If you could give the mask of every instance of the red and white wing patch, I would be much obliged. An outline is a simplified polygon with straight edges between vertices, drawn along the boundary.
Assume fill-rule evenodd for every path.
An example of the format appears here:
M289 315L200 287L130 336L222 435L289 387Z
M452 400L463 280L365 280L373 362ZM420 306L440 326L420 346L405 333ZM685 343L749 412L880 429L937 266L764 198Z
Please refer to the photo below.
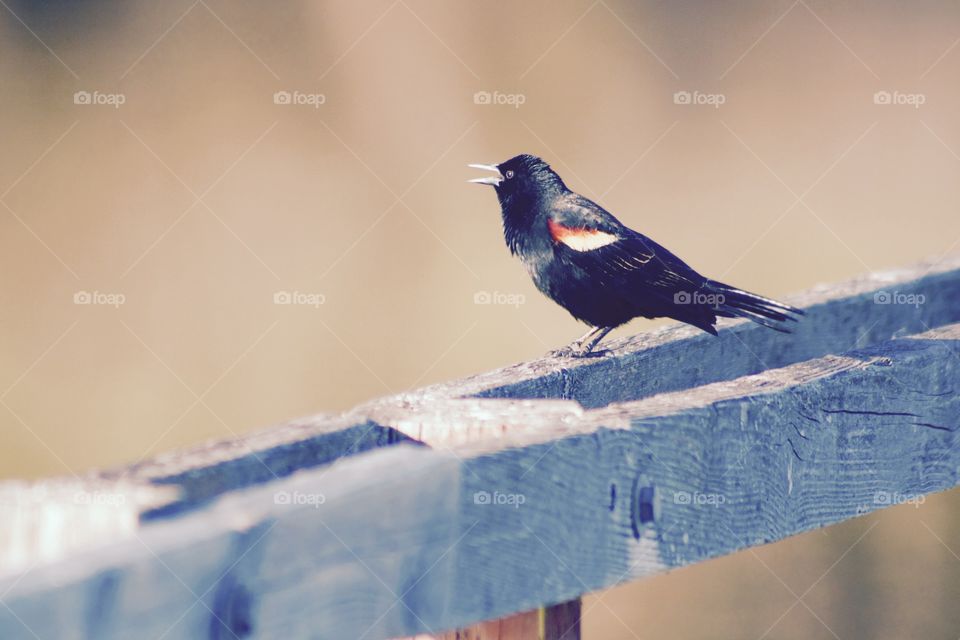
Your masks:
M616 242L619 238L615 235L595 229L567 227L548 218L548 226L550 234L555 242L559 242L574 250L581 252L591 251Z

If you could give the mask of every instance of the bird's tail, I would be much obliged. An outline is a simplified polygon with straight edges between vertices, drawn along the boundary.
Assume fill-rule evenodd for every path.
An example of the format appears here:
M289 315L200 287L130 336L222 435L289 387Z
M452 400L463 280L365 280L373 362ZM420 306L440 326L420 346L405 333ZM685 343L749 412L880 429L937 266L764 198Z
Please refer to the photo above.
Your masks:
M760 325L785 333L791 333L789 328L785 323L798 321L799 317L805 314L803 310L719 282L709 281L708 285L718 296L718 303L714 310L718 316L747 318Z

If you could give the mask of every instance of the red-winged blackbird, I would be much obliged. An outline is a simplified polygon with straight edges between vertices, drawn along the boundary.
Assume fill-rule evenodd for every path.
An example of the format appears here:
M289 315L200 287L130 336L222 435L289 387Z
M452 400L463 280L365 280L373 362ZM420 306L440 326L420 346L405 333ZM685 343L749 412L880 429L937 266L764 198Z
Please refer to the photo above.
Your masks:
M669 251L647 237L627 227L599 205L568 189L557 173L538 157L522 154L498 165L473 164L468 166L491 171L497 175L469 181L494 186L501 206L505 238L511 253L518 255L540 291L569 311L576 318L592 326L590 332L554 354L577 356L597 355L592 349L613 329L638 316L649 318L670 317L716 335L716 317L743 317L780 332L790 333L783 323L796 320L804 311L704 277Z

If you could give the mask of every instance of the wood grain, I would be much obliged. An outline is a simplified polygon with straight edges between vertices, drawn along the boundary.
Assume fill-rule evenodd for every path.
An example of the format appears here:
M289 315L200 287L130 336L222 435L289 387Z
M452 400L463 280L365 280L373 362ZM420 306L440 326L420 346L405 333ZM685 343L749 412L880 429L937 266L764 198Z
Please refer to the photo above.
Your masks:
M402 444L359 454L262 484L239 489L205 505L152 521L131 538L0 580L0 637L113 638L137 636L379 638L438 633L576 598L588 592L809 530L957 485L960 460L956 429L960 428L960 325L954 325L737 379L589 410L574 410L562 402L544 412L545 419L525 434L523 415L531 413L529 401L493 400L491 415L482 416L483 400L467 400L459 420L477 419L468 443L438 433L437 449ZM432 409L409 403L410 424L433 425Z

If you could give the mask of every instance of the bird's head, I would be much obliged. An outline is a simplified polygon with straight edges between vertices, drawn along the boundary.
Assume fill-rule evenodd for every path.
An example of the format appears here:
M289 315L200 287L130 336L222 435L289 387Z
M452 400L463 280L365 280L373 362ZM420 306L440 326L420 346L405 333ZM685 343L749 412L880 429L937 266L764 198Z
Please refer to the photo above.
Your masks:
M563 195L568 191L560 177L540 158L527 154L520 154L498 165L473 164L469 167L490 171L496 175L469 180L474 183L489 185L495 188L500 203L506 241L513 254L521 254L533 244L550 244L546 224L539 224L550 210L553 199Z
M566 187L560 177L541 158L527 154L520 154L498 165L473 164L469 167L490 171L496 175L468 180L472 183L489 185L495 188L501 204L505 206L512 202L533 203L542 197L565 191Z

